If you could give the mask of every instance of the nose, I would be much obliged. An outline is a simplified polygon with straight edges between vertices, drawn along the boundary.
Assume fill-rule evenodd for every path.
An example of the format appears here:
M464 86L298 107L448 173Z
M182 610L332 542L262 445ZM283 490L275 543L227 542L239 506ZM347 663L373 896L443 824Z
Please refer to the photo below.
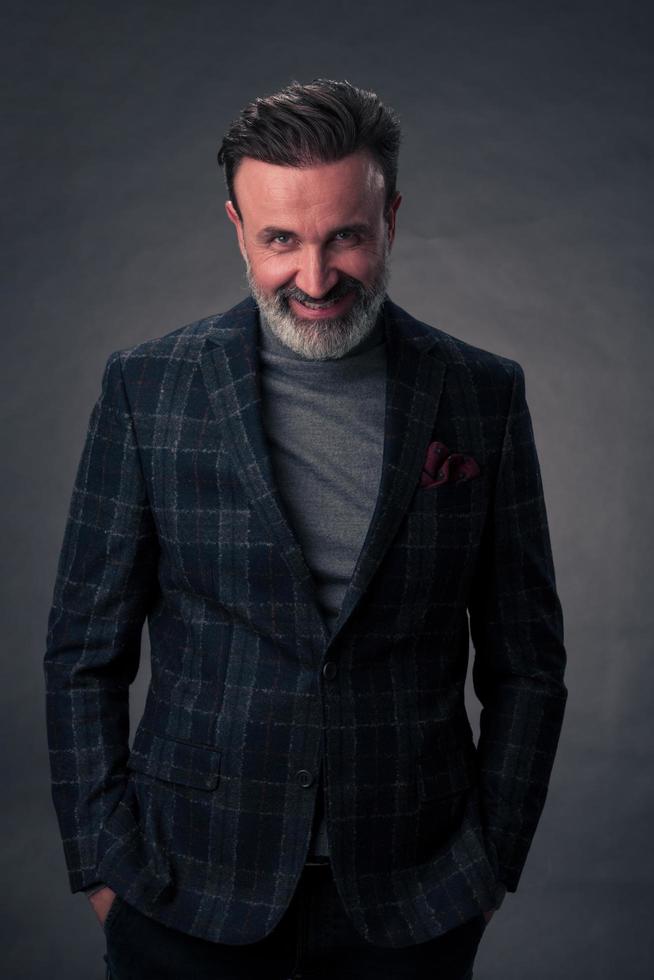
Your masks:
M338 271L331 265L329 257L321 248L314 248L306 247L301 253L295 277L295 286L313 300L320 300L333 289L339 278Z

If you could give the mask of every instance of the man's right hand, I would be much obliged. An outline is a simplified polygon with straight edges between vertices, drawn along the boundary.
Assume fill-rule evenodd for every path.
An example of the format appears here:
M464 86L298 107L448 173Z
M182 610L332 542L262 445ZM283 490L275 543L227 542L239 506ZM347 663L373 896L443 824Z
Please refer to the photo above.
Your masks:
M104 886L88 897L90 902L101 925L104 926L104 921L113 902L116 897L116 893L108 886Z

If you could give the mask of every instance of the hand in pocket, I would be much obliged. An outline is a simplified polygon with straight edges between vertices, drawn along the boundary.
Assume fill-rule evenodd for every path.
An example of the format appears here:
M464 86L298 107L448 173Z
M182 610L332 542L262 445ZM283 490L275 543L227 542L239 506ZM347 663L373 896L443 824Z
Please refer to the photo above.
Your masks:
M110 909L117 896L115 892L108 886L105 886L89 896L89 900L101 925L104 927L105 920Z

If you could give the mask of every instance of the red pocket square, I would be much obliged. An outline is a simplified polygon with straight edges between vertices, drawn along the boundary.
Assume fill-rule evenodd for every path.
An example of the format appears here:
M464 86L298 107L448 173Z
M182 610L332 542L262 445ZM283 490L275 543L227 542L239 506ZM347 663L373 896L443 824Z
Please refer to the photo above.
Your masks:
M436 487L448 482L462 482L479 475L481 469L473 457L459 453L450 453L447 447L439 441L434 441L429 446L420 479L420 487L425 488Z

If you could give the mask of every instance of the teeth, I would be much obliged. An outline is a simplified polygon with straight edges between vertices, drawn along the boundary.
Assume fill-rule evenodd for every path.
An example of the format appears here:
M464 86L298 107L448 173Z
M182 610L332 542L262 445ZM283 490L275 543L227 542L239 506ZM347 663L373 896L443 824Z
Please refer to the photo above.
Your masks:
M305 301L301 301L303 305L309 308L314 309L323 309L328 308L336 304L340 300L336 299L326 303L313 303Z

